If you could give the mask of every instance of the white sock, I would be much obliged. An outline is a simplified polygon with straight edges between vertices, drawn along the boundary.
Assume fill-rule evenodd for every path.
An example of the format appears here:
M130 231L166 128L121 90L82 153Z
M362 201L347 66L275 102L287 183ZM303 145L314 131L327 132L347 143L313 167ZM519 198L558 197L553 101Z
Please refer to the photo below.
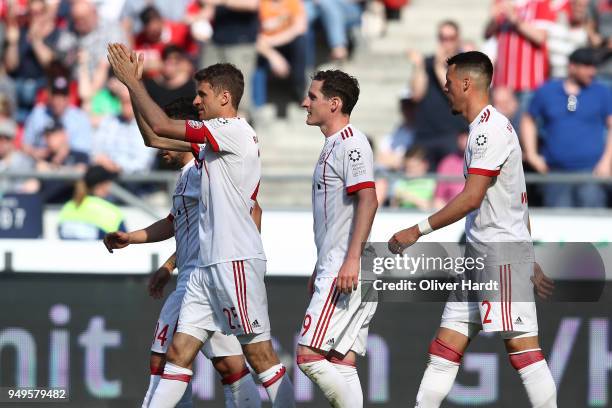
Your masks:
M336 366L327 360L322 356L298 356L297 360L299 367L304 373L309 378L321 389L327 399L333 407L342 408L351 408L355 406L356 401L351 392L344 375L337 370Z
M430 354L429 361L421 382L417 395L415 408L438 408L451 389L455 380L459 367L459 363L434 355Z
M353 398L353 402L352 406L359 408L363 408L363 394L357 370L355 366L344 364L340 364L336 362L332 358L331 362L336 369L345 379L350 394Z
M190 370L171 363L166 362L162 378L156 388L149 407L152 408L174 408L181 399L193 374L194 373Z
M161 379L161 375L153 375L153 373L150 377L150 381L148 389L146 393L142 404L142 408L148 408L149 406L150 401L156 388L158 384Z
M191 382L189 382L186 389L181 398L176 406L176 408L193 408L192 393L192 386Z
M226 406L226 408L261 408L261 401L257 387L249 370L245 368L243 372L223 378L222 380L224 391Z
M524 385L533 408L556 408L556 386L549 368L540 350L530 350L524 352L514 353L510 353L509 357L512 365L517 370Z
M295 404L293 387L285 368L281 363L274 366L263 372L258 374L258 377L262 384L265 388L272 403L272 408L294 408Z

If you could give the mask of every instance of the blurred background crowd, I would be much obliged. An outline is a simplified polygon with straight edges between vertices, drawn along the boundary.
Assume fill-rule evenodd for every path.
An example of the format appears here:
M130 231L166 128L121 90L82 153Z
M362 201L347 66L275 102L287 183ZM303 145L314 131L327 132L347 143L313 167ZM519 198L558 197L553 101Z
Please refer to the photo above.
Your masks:
M271 147L274 139L267 141L266 121L286 121L290 126L303 126L303 116L293 122L291 112L297 112L311 73L321 67L373 66L380 62L356 57L362 49L372 46L367 39L384 36L402 48L407 67L403 84L392 94L375 94L376 98L397 100L397 112L389 112L384 133L371 134L378 172L377 191L382 206L428 210L441 207L462 189L463 155L468 136L468 122L451 114L443 90L447 58L461 51L478 49L490 56L496 66L491 103L511 120L522 144L526 172L551 177L551 183L529 184L528 194L530 206L563 207L607 207L610 203L610 188L603 182L612 173L612 2L605 0L493 0L486 3L488 15L481 38L463 38L461 24L443 13L436 26L427 28L435 38L435 46L426 53L386 29L413 7L414 0L57 0L0 0L0 172L82 174L81 184L32 176L0 177L0 193L36 194L47 204L80 203L84 190L112 202L107 188L96 188L92 181L110 182L116 179L134 195L147 198L164 188L150 183L121 182L124 176L166 169L157 151L144 146L136 125L127 89L112 76L105 54L108 42L123 42L145 55L145 84L153 99L163 106L180 97L192 98L196 92L192 76L198 68L217 62L233 62L245 73L246 88L240 112L252 121L264 143L263 161L266 167L265 148ZM584 176L578 184L553 177L562 174ZM378 85L358 76L363 89ZM88 169L92 175L85 190L83 184ZM353 122L368 131L367 123ZM387 70L382 61L377 70ZM315 155L304 160L314 163Z

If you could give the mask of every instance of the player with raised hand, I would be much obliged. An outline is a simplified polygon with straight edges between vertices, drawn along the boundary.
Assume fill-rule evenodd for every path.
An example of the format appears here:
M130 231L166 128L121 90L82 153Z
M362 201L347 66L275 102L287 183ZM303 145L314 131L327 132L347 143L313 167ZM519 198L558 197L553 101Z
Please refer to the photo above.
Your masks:
M365 355L369 323L377 307L376 301L364 301L368 294L362 293L360 265L363 244L368 238L378 205L375 190L372 150L365 135L350 123L350 115L359 97L359 85L355 78L339 70L316 72L302 105L307 111L306 124L318 126L325 137L325 142L314 172L312 191L315 240L318 256L309 284L312 296L304 318L298 341L297 362L301 370L318 385L332 406L343 408L360 408L363 404L363 395L356 367L356 355Z
M199 348L209 340L213 332L220 331L238 336L246 358L264 386L274 407L294 407L293 387L284 367L272 347L264 277L266 261L260 234L251 216L256 200L261 172L258 140L255 132L243 118L237 117L237 111L244 87L243 74L231 64L214 64L195 73L197 93L194 103L198 111L200 121L171 120L150 97L137 75L138 63L126 48L119 44L109 44L109 60L117 78L128 87L135 108L155 134L178 143L176 150L191 146L202 162L199 223L199 252L198 267L191 275L179 316L178 328L169 349L162 379L156 389L150 404L151 408L174 407L182 395L192 374L191 367Z
M416 398L416 408L437 408L452 388L463 354L469 343L481 330L501 333L512 365L518 371L532 406L540 408L556 408L556 386L539 344L536 309L533 297L533 281L539 294L549 293L552 282L544 276L535 262L533 247L530 233L525 180L522 164L522 155L518 138L509 120L489 104L489 91L494 67L484 53L473 51L459 54L449 58L444 91L448 96L453 114L460 114L470 123L469 140L465 151L464 172L466 179L463 191L443 208L418 224L398 232L389 241L389 250L399 254L422 236L466 217L465 229L468 245L487 257L484 270L485 275L499 277L501 301L490 301L479 291L477 301L469 301L457 291L452 292L446 305L439 330L429 349L429 361Z
M170 165L180 168L180 173L172 199L173 205L169 215L146 228L128 233L118 232L107 234L104 239L104 243L110 252L114 249L124 248L130 244L138 244L161 241L175 236L176 242L176 252L155 272L151 275L148 286L149 294L156 299L162 298L164 288L170 280L172 272L176 266L179 272L176 290L169 295L161 311L154 334L150 360L151 376L149 386L142 405L143 408L149 407L150 400L161 378L165 363L165 355L175 332L181 305L191 273L196 269L199 252L198 221L200 190L200 167L190 152L176 152L163 150L163 158ZM228 336L216 331L202 349L205 356L211 360L216 370L221 376L224 390L226 407L259 407L261 403L257 389L246 365L240 344L235 336ZM197 112L189 99L180 98L163 108L168 115L176 119L197 119ZM142 137L153 147L158 147L158 142L149 127L141 126ZM179 408L191 406L192 395L190 383L178 404ZM257 211L255 222L259 227L260 216Z

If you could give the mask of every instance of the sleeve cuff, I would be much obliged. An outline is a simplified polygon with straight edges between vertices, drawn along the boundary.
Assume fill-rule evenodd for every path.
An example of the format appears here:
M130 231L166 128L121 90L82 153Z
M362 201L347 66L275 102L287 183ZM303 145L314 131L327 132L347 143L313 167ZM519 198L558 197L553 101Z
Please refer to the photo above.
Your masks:
M346 187L346 190L348 194L352 194L360 190L368 188L375 188L375 182L373 181L365 181L367 182L363 182L350 186Z
M491 170L472 167L468 169L468 174L472 174L485 176L492 177L498 176L500 174L500 170Z
M203 122L200 122L192 120L186 120L185 123L185 139L187 142L199 144L206 142L206 134L205 130L206 128Z

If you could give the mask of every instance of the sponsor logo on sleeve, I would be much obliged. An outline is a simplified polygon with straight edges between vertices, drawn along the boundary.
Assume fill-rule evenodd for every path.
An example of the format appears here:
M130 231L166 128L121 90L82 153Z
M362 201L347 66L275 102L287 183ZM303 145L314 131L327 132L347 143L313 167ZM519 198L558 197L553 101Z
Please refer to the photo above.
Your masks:
M487 135L483 134L480 134L476 136L474 145L472 151L472 158L474 159L478 159L483 158L485 154L488 146L488 139Z
M360 150L356 148L349 150L348 155L349 165L351 169L352 176L357 177L366 174L366 168L365 164L362 160L363 156Z
M203 123L198 121L192 120L188 120L187 122L188 126L192 128L193 129L199 129L203 127Z

